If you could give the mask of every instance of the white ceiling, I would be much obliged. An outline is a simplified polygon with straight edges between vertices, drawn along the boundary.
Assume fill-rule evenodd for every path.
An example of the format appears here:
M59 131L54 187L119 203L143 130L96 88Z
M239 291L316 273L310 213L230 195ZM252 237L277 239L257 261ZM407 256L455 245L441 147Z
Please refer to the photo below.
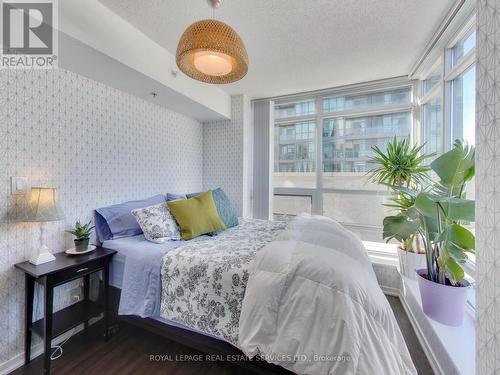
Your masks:
M216 11L216 17L232 26L244 40L250 59L249 73L241 81L220 87L231 94L244 93L254 98L275 96L409 74L411 67L452 5L455 0L240 0L225 0L221 8ZM181 34L193 21L212 17L212 11L204 0L99 0L106 6L174 54Z

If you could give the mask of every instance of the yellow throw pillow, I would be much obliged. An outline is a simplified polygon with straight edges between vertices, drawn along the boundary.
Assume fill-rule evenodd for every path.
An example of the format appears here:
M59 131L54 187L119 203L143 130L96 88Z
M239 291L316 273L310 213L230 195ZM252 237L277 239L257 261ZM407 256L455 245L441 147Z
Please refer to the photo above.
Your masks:
M219 231L226 229L225 225L220 218L214 201L212 195L212 190L198 196L188 199L167 202L169 210L176 220L181 230L181 240L188 240L207 233Z

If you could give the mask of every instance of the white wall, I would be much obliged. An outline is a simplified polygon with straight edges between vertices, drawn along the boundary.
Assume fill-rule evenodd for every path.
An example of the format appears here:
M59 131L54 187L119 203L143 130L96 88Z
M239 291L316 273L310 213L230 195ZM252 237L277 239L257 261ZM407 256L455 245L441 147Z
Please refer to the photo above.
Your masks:
M203 137L202 124L189 118L70 72L60 69L53 71L1 70L0 78L0 219L4 217L13 204L9 184L9 176L29 176L30 185L44 185L58 188L60 201L66 216L64 221L49 224L48 246L57 252L71 247L72 237L64 233L76 218L89 221L93 208L170 191L199 191L202 187L202 165ZM39 229L33 224L15 224L0 220L0 364L23 351L24 293L24 277L12 267L15 263L26 260L35 252ZM68 303L69 293L56 293L56 307Z
M60 0L59 5L59 28L62 32L143 75L152 79L157 90L163 91L164 95L170 95L171 103L175 103L180 108L184 108L186 103L193 102L196 107L201 106L223 117L228 118L230 111L230 96L217 85L208 85L192 79L180 72L175 76L171 74L172 70L179 71L175 61L175 55L166 50L148 37L142 32L117 15L97 0ZM98 64L94 66L92 62L94 54L88 54L83 50L79 51L78 55L81 60L89 59L88 63L92 68L84 67L67 54L65 47L73 47L63 42L60 49L62 67L72 70L77 69L82 69L86 71L107 68Z
M203 124L203 181L204 189L209 189L220 187L224 189L232 203L238 215L246 217L251 216L251 191L253 170L252 163L253 134L250 116L250 101L243 95L231 96L231 120L208 122Z

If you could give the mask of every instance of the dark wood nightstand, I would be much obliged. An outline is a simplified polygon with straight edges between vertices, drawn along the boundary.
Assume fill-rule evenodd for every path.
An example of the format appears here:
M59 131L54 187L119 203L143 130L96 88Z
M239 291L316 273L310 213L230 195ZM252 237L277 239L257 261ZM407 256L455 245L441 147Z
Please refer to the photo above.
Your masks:
M95 251L79 255L68 255L63 252L55 254L56 260L36 266L28 262L17 263L15 267L25 272L25 363L29 363L31 359L31 340L33 332L44 338L44 374L50 374L51 340L83 323L86 330L88 326L88 320L103 313L104 325L104 337L107 342L109 319L108 315L109 263L116 251L100 247L97 247ZM53 313L53 293L54 287L82 277L84 284L84 295L82 300L57 312ZM32 323L34 289L35 281L44 286L44 307L45 317ZM102 286L100 296L101 303L90 300L89 295L89 284L90 274L102 271Z

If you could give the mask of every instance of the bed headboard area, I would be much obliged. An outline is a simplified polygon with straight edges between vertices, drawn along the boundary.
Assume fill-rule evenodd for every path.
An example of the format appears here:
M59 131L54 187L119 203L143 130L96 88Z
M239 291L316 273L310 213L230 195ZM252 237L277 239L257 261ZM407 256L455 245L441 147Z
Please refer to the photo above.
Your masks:
M94 218L96 234L96 241L100 243L107 240L122 238L141 234L142 230L131 212L133 209L146 207L164 202L166 202L165 195L159 194L149 198L138 200L129 201L122 203L96 209L94 212Z

